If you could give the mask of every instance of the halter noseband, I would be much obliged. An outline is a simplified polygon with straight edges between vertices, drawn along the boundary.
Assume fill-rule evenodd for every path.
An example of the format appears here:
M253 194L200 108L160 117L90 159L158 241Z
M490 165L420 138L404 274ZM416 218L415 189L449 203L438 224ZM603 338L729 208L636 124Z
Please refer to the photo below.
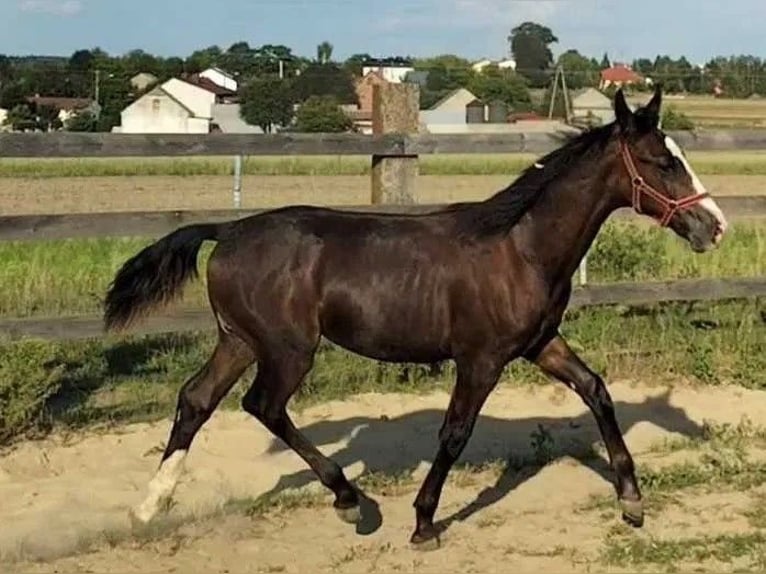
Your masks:
M631 179L632 193L632 206L637 213L642 214L641 205L641 198L643 194L655 200L663 209L662 217L656 217L662 227L667 226L674 215L678 212L693 206L709 196L707 192L692 195L679 199L670 199L645 182L637 170L626 141L621 139L619 144L620 148L619 152L622 157L625 166Z

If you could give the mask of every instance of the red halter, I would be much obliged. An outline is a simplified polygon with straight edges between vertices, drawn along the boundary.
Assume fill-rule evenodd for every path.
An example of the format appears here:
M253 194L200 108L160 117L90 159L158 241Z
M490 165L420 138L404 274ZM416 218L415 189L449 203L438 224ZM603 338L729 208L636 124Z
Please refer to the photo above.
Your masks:
M631 179L632 193L632 206L637 213L642 214L641 205L641 196L644 194L656 201L664 210L661 217L656 218L662 227L667 226L676 212L686 209L698 203L710 195L707 192L688 196L680 199L670 199L645 182L639 174L629 150L627 142L620 140L620 154Z

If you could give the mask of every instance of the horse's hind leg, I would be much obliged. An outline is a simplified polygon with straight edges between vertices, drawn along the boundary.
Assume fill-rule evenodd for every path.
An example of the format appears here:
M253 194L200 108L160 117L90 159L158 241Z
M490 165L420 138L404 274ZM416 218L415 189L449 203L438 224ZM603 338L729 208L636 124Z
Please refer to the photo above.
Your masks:
M171 496L180 477L184 459L197 432L209 418L219 403L255 358L252 350L242 340L220 331L218 343L211 357L203 367L184 384L179 393L175 418L167 445L158 470L148 485L148 493L143 502L131 511L131 518L145 523L151 520Z
M297 389L312 366L315 349L308 351L293 351L278 358L272 358L259 362L258 373L253 384L242 399L243 409L252 415L277 437L283 441L307 463L319 478L320 482L335 494L334 507L343 521L354 523L361 519L358 494L348 481L339 465L322 454L295 426L287 412L286 406L290 398Z

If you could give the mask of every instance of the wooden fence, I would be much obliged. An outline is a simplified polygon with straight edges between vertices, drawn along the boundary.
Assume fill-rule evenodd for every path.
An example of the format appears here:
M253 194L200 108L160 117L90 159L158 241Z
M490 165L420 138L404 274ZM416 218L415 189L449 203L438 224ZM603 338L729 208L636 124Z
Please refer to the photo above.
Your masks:
M239 159L235 164L241 166L241 157L252 155L371 155L371 204L364 206L345 206L338 209L416 213L430 211L442 206L418 204L416 195L417 159L421 154L531 153L542 154L562 145L569 135L561 133L522 133L447 135L417 135L417 86L393 84L374 88L373 135L344 134L204 135L84 134L80 133L26 134L0 134L0 158L172 156L205 156L232 155ZM0 241L120 236L159 236L192 222L229 220L253 214L261 210L235 210L123 212L0 217ZM670 301L690 301L758 297L766 295L766 277L749 278L680 280L642 283L582 284L575 289L570 307L621 303L634 305ZM25 318L0 320L0 334L13 339L28 337L55 339L97 337L103 335L101 319L98 315L54 318ZM766 130L730 130L713 132L673 134L677 140L688 150L766 149ZM214 323L208 310L182 309L148 318L133 332L142 334L212 328ZM733 221L766 217L766 196L746 197L718 198L723 210ZM616 217L636 217L631 210L621 210ZM238 190L235 173L235 197Z

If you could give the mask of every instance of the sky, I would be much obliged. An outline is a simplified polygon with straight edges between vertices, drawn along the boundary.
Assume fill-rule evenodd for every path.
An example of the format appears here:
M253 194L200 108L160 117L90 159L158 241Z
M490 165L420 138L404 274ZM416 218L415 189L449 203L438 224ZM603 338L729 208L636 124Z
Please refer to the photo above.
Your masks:
M225 48L237 41L248 41L252 47L268 43L289 45L296 54L313 57L318 43L327 40L334 46L333 58L342 59L354 53L368 53L374 56L422 56L451 53L473 59L505 57L508 49L506 38L512 27L527 19L550 26L560 42L552 47L555 55L571 47L598 59L607 51L613 62L666 54L675 57L685 55L693 63L702 63L717 55L748 54L766 57L766 0L533 0L225 0L217 4L210 0L0 0L0 53L17 55L36 54L68 56L77 49L99 47L115 55L137 48L164 56L186 56L196 49L215 44Z

